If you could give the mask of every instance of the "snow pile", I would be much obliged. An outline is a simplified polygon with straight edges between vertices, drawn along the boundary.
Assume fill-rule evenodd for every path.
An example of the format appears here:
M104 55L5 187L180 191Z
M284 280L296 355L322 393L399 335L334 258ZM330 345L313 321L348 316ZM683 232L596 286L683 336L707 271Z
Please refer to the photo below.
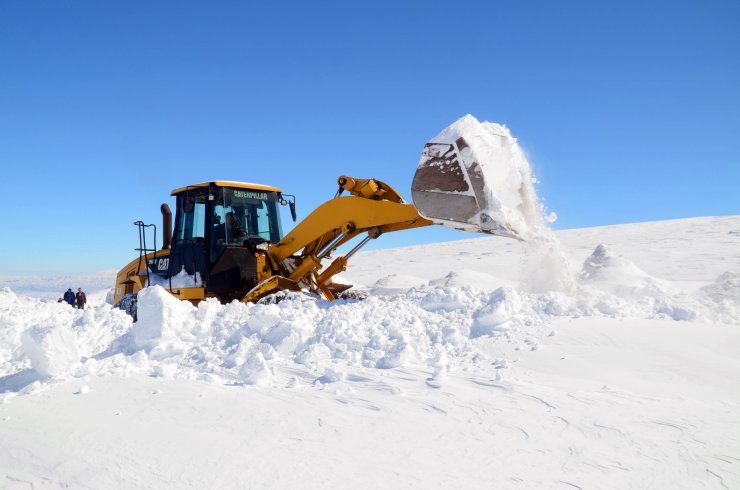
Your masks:
M272 376L272 372L264 356L261 352L254 352L244 363L240 369L239 374L242 379L246 384L255 385L264 385L268 383Z
M156 284L139 293L137 324L122 311L103 304L80 311L65 304L18 295L6 288L0 290L0 392L19 392L29 383L95 376L143 374L165 378L195 379L228 384L292 386L286 375L325 384L360 375L361 370L411 366L434 372L429 383L438 385L448 373L472 369L485 362L504 367L512 364L518 350L537 350L559 319L580 318L641 319L740 324L740 272L723 272L713 281L695 280L675 282L651 276L643 256L639 266L617 252L633 242L631 237L619 246L595 245L576 247L583 263L569 288L534 288L513 279L522 272L512 266L503 273L500 267L518 263L524 243L494 239L470 240L461 251L460 242L371 253L374 279L365 281L373 293L368 299L327 302L302 294L288 294L278 302L223 305L212 299L195 306L177 300ZM722 267L731 266L737 241L728 241L725 249L714 249ZM684 258L675 262L676 274L697 265ZM378 279L378 264L396 273ZM509 256L491 250L492 241L504 251L511 249ZM672 226L670 236L686 234ZM685 226L695 229L698 225L692 221ZM494 358L488 348L498 349Z
M740 320L740 275L727 273L711 284L692 293L678 292L600 244L584 264L575 293L556 292L532 293L509 286L491 289L454 285L456 274L448 274L422 287L414 287L394 296L327 302L307 295L288 293L279 303L223 305L212 299L195 306L178 300L157 285L140 292L137 324L122 312L104 305L81 312L64 305L20 297L5 289L0 296L0 320L4 326L0 348L0 390L4 392L2 378L31 368L41 379L51 377L146 374L167 377L253 385L276 384L275 369L284 367L312 373L321 384L345 377L348 371L364 368L389 369L412 364L434 370L437 383L449 369L463 369L482 355L477 342L508 344L516 350L537 350L541 339L551 334L550 322L559 317L643 318L736 323Z
M376 295L385 295L401 293L411 288L425 286L426 281L418 277L405 274L392 274L378 279L372 287L372 292Z
M302 294L290 294L277 304L244 304L235 302L224 306L213 300L202 302L197 308L177 300L156 285L142 292L139 303L139 322L133 327L134 347L145 349L149 362L173 363L185 368L182 374L187 377L208 373L215 376L231 376L237 373L245 382L259 384L270 377L266 362L295 364L319 371L335 363L345 367L361 367L390 368L408 363L424 365L437 356L439 350L448 350L457 357L467 351L467 331L460 331L441 319L450 314L430 312L410 302L401 300L402 304L377 298L360 301L325 302Z
M18 297L6 289L0 296L0 321L4 328L0 353L0 391L5 391L2 379L32 368L41 378L94 375L127 375L137 372L158 376L264 384L270 380L273 365L291 365L323 375L328 368L337 372L355 367L391 368L408 364L429 365L436 363L442 352L459 359L471 351L468 327L462 318L470 301L464 292L435 305L429 294L393 299L373 298L363 301L324 302L302 294L291 294L277 304L221 304L214 300L202 301L197 308L176 299L159 286L152 286L139 293L137 324L121 311L106 305L81 311L60 303L45 303L30 298Z
M500 280L492 275L484 272L466 269L462 269L449 272L446 276L429 281L429 286L438 287L460 287L473 284L483 288L495 289Z
M740 324L740 273L736 272L725 272L718 277L712 284L705 286L700 289L700 293L706 298L705 303L707 307L719 312L719 321L726 323Z
M604 245L600 244L595 249L591 256L587 258L583 265L580 275L583 284L591 285L623 297L632 297L665 293L668 288L667 283L652 277L629 260L622 256L615 254Z
M188 314L195 311L194 307L188 302L178 300L166 293L162 294L165 290L160 286L152 286L141 291L138 295L138 309L145 313L140 315L137 322L132 330L134 342L138 348L147 348L152 356L156 358L159 352L163 350L162 357L167 357L168 353L182 351L178 337L182 337L185 332L193 331L195 318ZM191 340L197 337L187 337L183 340Z
M514 317L518 313L522 310L522 301L520 297L514 289L506 287L498 289L489 297L487 303L479 310L474 315L474 323L472 331L474 336L490 335L499 332L504 332L509 329L508 324Z
M735 323L740 321L740 281L735 273L723 273L715 282L692 293L688 293L676 288L669 282L651 276L626 258L614 253L603 244L597 246L593 253L585 261L581 270L579 288L575 298L588 315L595 309L606 315L613 316L618 314L641 318L668 318L680 321L690 321L699 320L726 323Z
M75 371L87 360L95 356L120 351L119 339L131 330L132 319L122 311L105 304L83 310L74 309L65 303L45 302L32 297L18 296L6 288L0 291L0 393L13 386L3 386L2 378L32 369L40 378L64 376Z
M46 377L59 376L68 372L80 359L79 353L76 346L76 340L68 327L58 325L46 327L36 326L25 331L22 336L22 344L24 352L29 359L32 367L39 374Z

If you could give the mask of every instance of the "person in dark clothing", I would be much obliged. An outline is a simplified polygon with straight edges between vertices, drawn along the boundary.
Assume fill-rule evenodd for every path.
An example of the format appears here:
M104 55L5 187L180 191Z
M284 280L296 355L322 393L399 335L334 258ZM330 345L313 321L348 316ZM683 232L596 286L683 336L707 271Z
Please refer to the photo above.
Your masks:
M84 292L83 292L81 288L78 288L78 292L77 292L75 297L76 303L78 309L84 309L86 304L86 296Z
M225 223L216 225L214 232L214 237L216 237L220 243L240 244L246 234L240 221L236 217L233 212L228 212L225 215L226 219Z
M74 307L75 305L75 293L70 289L72 288L68 288L68 290L64 293L63 298L65 302Z

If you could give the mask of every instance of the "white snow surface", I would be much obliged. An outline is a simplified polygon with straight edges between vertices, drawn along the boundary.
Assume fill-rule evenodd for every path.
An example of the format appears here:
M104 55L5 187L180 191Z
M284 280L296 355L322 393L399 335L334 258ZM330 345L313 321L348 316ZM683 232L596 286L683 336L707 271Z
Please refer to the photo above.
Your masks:
M55 301L62 298L65 291L70 287L75 293L80 286L86 292L88 304L99 304L106 301L107 291L115 281L116 269L109 269L93 274L36 277L22 276L0 276L0 287L9 287L14 293L50 301Z
M0 488L322 488L326 487L583 488L740 488L740 259L740 215L613 226L557 232L558 273L568 279L532 284L532 269L552 258L544 248L496 236L357 254L344 276L370 293L369 299L328 302L296 293L272 304L202 302L198 307L176 300L156 284L140 293L138 323L103 301L84 310L0 288Z

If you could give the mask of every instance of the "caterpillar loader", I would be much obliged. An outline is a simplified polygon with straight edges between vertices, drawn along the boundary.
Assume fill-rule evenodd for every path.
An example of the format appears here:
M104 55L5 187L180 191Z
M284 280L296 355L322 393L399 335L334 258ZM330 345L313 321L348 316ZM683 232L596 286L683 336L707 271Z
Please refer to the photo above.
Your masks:
M309 291L331 301L351 286L333 281L333 277L347 268L348 260L367 243L386 233L438 224L466 231L481 232L517 238L516 232L506 223L499 223L486 213L497 207L479 164L460 153L468 146L462 137L452 144L430 142L425 145L412 185L413 204L406 202L396 190L380 180L339 177L337 194L313 211L287 235L282 235L279 206L289 206L294 222L296 218L295 196L284 194L278 187L233 181L211 181L174 189L171 194L176 200L174 227L172 231L172 214L167 203L161 206L163 218L163 245L157 250L155 225L146 225L140 221L133 223L139 227L139 256L119 271L115 285L115 302L125 309L130 309L139 290L158 283L179 299L197 302L212 297L226 303L235 300L246 302L255 301L280 291ZM345 254L333 257L337 248L358 237L358 243ZM147 244L148 227L154 227L154 243L151 249Z

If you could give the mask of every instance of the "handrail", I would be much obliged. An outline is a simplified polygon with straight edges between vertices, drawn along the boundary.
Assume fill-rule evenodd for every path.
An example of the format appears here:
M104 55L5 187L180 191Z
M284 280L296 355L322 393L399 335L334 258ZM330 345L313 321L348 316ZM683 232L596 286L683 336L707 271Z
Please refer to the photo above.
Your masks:
M133 223L133 224L138 227L139 241L139 247L134 250L139 252L139 259L137 267L137 274L140 274L141 268L141 264L143 257L147 255L149 252L153 252L154 256L152 260L156 261L157 244L156 242L157 232L155 224L146 224L140 220ZM153 227L154 229L154 249L148 249L146 243L146 228ZM148 263L145 263L145 268L147 279L147 285L150 285L150 276Z

